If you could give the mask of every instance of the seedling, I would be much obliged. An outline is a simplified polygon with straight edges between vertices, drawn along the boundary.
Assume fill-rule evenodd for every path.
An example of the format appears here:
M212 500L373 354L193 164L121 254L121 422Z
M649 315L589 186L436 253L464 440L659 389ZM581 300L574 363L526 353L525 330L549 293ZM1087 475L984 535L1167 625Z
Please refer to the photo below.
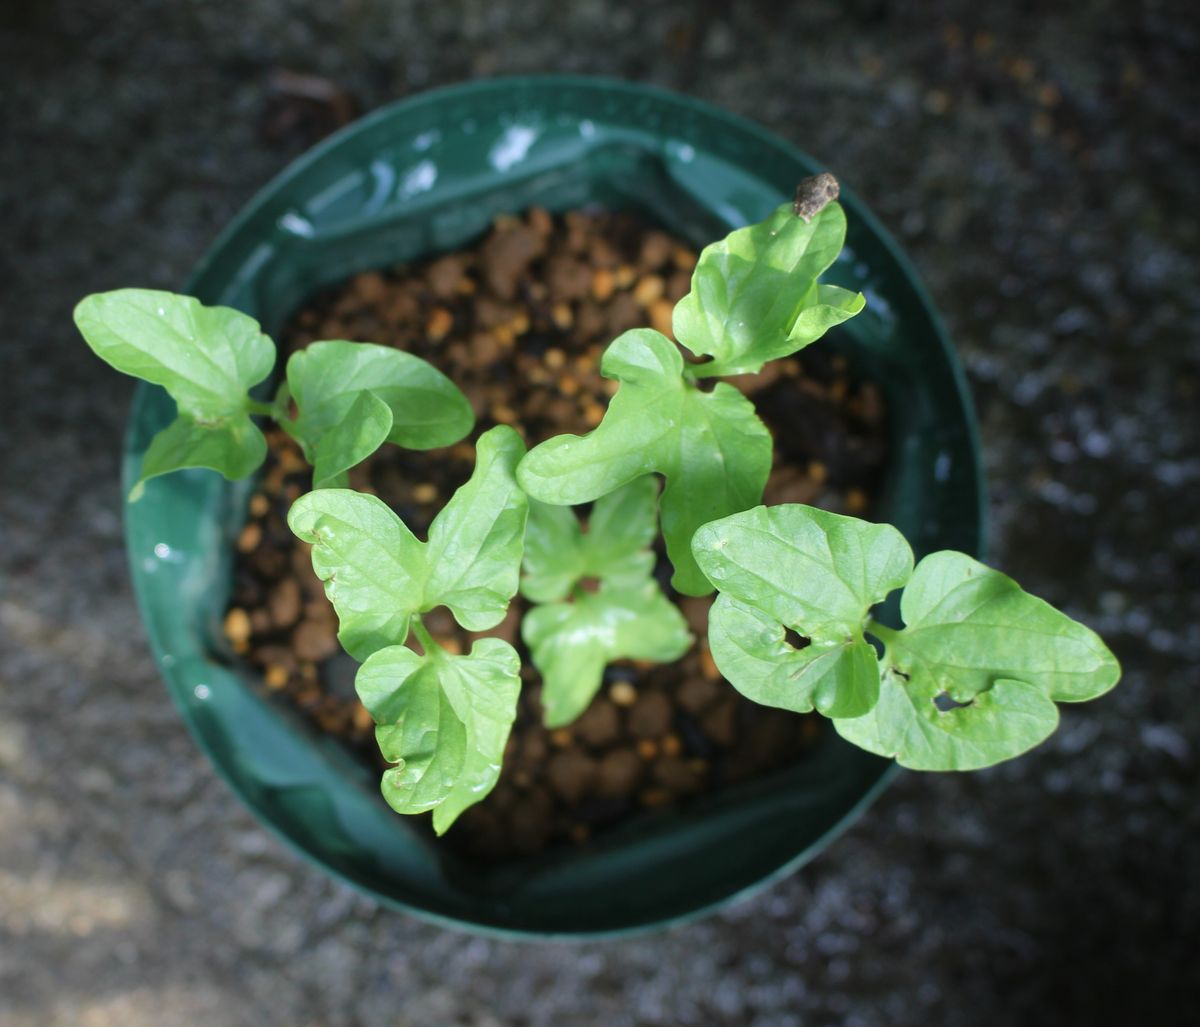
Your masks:
M284 379L270 403L251 396L275 366L275 347L250 317L162 291L126 290L89 297L76 309L76 322L96 353L119 370L164 387L176 402L179 417L149 445L133 501L148 478L186 467L206 467L235 479L252 473L265 458L265 440L252 418L270 415L298 441L314 468L314 491L294 502L288 524L312 549L313 564L339 617L341 643L360 662L356 685L388 762L382 794L402 814L431 810L439 834L494 787L516 711L521 657L507 641L483 637L463 656L439 646L422 617L441 606L467 631L484 631L501 622L518 590L531 605L520 632L542 679L547 726L567 725L586 709L612 659L675 660L691 644L686 622L653 575L659 517L675 590L696 597L718 591L707 630L714 661L729 683L757 703L828 716L843 739L916 769L975 769L1011 758L1044 740L1058 724L1057 703L1092 699L1116 685L1120 667L1097 635L961 552L936 552L918 562L897 529L798 505L760 506L772 459L771 436L745 395L718 377L757 372L768 362L797 352L864 308L863 295L817 281L843 248L846 226L833 176L821 175L799 189L794 203L704 249L672 322L677 343L651 328L626 331L607 348L600 372L620 384L599 426L587 435L554 437L527 453L515 430L498 426L479 437L475 473L438 514L424 543L379 499L346 489L347 472L386 442L421 450L449 445L472 430L471 406L451 382L424 361L387 347L340 341L318 342L289 359ZM871 616L899 588L902 629ZM591 503L584 526L573 507Z
M475 424L469 401L451 381L425 361L391 347L341 341L319 342L293 355L272 403L256 400L249 391L269 377L276 363L276 347L254 319L228 307L207 307L192 297L152 290L124 289L88 296L75 307L75 323L93 351L118 371L163 387L177 404L177 418L150 441L131 500L138 500L148 479L184 468L211 468L231 480L246 477L260 466L266 455L266 441L251 415L272 416L300 445L314 468L314 488L345 484L347 471L388 441L417 451L449 445L465 437Z

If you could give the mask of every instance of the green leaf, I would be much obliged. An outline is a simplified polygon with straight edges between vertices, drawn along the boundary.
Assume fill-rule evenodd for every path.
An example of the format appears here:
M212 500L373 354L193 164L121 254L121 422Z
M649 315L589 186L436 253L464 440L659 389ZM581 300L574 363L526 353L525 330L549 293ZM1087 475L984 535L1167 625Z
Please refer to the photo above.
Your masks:
M371 391L358 392L344 418L321 435L313 448L313 489L344 487L348 484L348 471L377 450L386 440L392 425L392 413L389 407Z
M956 699L966 699L987 689L998 678L1027 681L1056 701L1082 701L1094 698L1113 688L1120 676L1119 664L1097 634L1044 601L1025 592L1014 580L961 553L943 550L922 559L902 597L901 611L906 629L885 639L891 660L902 672L926 674Z
M339 616L339 639L350 654L361 661L379 649L406 641L411 616L445 604L466 630L484 630L499 623L517 589L527 504L513 476L524 447L518 434L508 426L496 426L479 438L475 472L432 522L428 544L420 542L395 514L378 498L343 489L322 489L298 498L289 512L289 526L300 539L313 544L312 564Z
M275 347L253 318L227 307L207 307L194 298L156 290L124 289L88 296L76 306L74 316L78 328L95 354L119 371L164 387L178 405L179 412L200 423L217 422L247 411L248 390L269 375L275 362Z
M426 586L427 600L448 606L461 626L470 631L481 631L496 626L503 618L518 588L528 507L528 503L515 478L516 468L526 449L517 431L506 425L497 425L481 436L477 445L476 465L471 479L458 490L430 526L428 549L429 579Z
M376 735L383 757L397 765L384 773L381 788L386 801L399 813L417 813L432 809L435 832L443 834L463 810L485 798L498 780L505 746L515 717L520 683L518 654L507 642L491 638L478 640L467 655L452 655L436 647L422 656L400 645L378 650L362 665L356 678L356 690L377 724Z
M708 376L758 372L765 362L794 353L821 337L831 327L859 313L865 306L864 296L834 286L818 284L815 279L831 265L843 247L846 230L845 214L838 203L830 203L808 223L795 215L790 203L780 206L766 221L737 230L703 250L695 269L690 292L675 305L672 328L678 341L698 356L710 355L714 360L694 369L697 374Z
M886 669L882 676L879 700L867 715L851 719L834 719L835 728L843 738L873 753L896 758L901 765L916 770L977 770L1016 756L1045 740L1057 728L1058 708L1039 689L1024 682L998 679L988 691L979 694L968 706L942 710L934 703L939 690L927 679L914 685Z
M816 642L861 638L866 616L871 606L905 583L912 573L913 556L902 534L890 525L876 524L803 505L789 504L751 509L701 527L692 543L700 567L721 592L755 607Z
M724 382L706 394L683 379L683 359L672 342L655 330L639 329L623 333L607 350L600 366L603 376L622 382L600 425L586 436L562 435L537 446L523 459L517 474L522 487L532 498L548 504L572 505L595 500L653 471L667 477L661 500L662 529L675 572L672 583L682 593L701 596L712 590L689 551L692 535L700 525L759 503L771 465L771 439L747 398Z
M709 616L709 644L719 670L741 693L756 703L803 713L817 709L828 717L856 716L870 710L877 700L879 689L879 670L874 649L865 639L834 646L811 645L798 650L787 642L784 626L770 615L722 594L715 601Z
M141 495L144 482L154 477L184 468L205 468L214 470L231 480L248 476L262 463L266 454L266 440L247 414L241 414L214 426L204 426L182 414L166 428L154 436L143 458L140 477L130 494L130 501L136 501Z
M682 614L661 592L655 582L649 581L636 585L604 585L597 593L585 593L573 601L538 606L525 615L521 633L544 680L542 695L546 727L553 728L570 723L583 712L601 686L604 666L615 659L625 658L666 662L683 656L692 641Z
M1016 756L1049 736L1058 721L1055 701L1082 701L1101 695L1115 685L1121 672L1117 661L1095 633L1019 587L1013 580L961 553L946 551L926 556L917 567L900 603L906 627L899 632L874 623L868 629L884 642L884 687L879 704L869 717L835 722L838 730L845 738L915 769L974 769Z
M868 711L878 695L879 675L871 646L865 641L864 626L870 607L907 581L912 571L912 553L902 535L890 525L878 525L798 504L755 508L706 525L696 532L692 546L700 568L722 593L710 614L710 647L719 671L739 690L755 701L800 711L818 709L830 716L852 716ZM810 645L797 650L785 642L785 627L809 638Z
M88 296L75 307L75 322L92 351L117 370L163 387L176 402L179 417L153 439L144 458L141 476L130 496L131 501L140 497L145 480L180 468L201 467L214 470L233 480L250 474L265 458L266 448L262 435L249 419L249 389L270 375L275 359L275 347L253 318L227 307L207 307L192 297L154 290L125 289Z
M590 577L613 583L638 583L649 577L654 567L654 554L647 549L655 537L658 487L653 476L646 475L597 500L592 509L585 533L571 508L531 501L525 541L524 576L521 585L522 594L533 602L550 602L564 598L580 580Z
M475 421L468 399L446 376L422 359L388 346L337 340L313 343L292 355L287 365L287 382L299 413L295 421L285 425L315 464L319 445L328 433L351 422L347 431L353 435L353 418L362 412L361 395L367 391L390 410L390 420L383 440L411 449L424 450L452 444L467 436ZM360 438L360 443L377 434L377 430ZM376 426L383 420L375 413Z
M325 590L339 617L339 641L350 655L361 661L382 648L401 644L407 639L411 615L427 608L423 591L428 572L424 547L398 516L377 497L344 489L321 489L302 496L292 504L288 517L289 527L301 540L312 544L313 571L325 582Z

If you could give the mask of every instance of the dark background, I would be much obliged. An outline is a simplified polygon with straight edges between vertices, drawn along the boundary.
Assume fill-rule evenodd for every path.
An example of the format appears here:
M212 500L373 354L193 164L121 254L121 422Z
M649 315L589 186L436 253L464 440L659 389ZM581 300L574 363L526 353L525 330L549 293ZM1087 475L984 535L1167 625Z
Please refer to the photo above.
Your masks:
M1200 1014L1200 673L1198 393L1200 28L1194 3L649 3L629 5L583 0L221 2L64 1L6 5L0 17L0 290L0 569L0 1022L7 1025L612 1025L1189 1024ZM904 244L932 291L969 372L987 456L994 563L1104 633L1126 667L1123 685L1094 705L1066 710L1059 735L1030 757L963 777L906 775L817 862L747 904L669 934L613 943L531 946L454 934L379 908L311 869L254 823L195 749L162 690L133 606L122 550L116 456L133 383L101 368L72 331L69 309L86 292L129 284L175 288L226 220L277 171L340 118L348 95L360 110L463 78L548 70L603 73L679 89L759 121L835 168ZM280 70L326 78L332 98L302 103L280 93Z

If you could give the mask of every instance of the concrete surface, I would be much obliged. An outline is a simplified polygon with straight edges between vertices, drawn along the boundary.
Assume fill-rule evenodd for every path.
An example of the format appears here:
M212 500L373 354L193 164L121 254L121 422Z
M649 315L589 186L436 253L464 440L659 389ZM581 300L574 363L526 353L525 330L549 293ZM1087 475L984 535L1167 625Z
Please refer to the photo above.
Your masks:
M5 6L0 18L3 339L0 348L0 1022L7 1027L351 1025L983 1025L1192 1023L1200 1000L1200 755L1197 501L1200 497L1197 207L1199 25L1193 4L1095 2L1045 5L837 3L645 4L492 0L196 3L65 1ZM906 776L828 855L751 903L664 936L607 944L525 946L450 933L378 908L310 869L256 825L193 747L160 686L134 610L121 545L115 457L132 386L88 357L68 318L83 293L128 284L174 287L226 219L304 145L306 130L266 116L270 73L278 67L324 75L369 107L436 84L496 73L560 70L609 73L681 89L759 120L822 158L867 200L909 249L944 312L970 372L988 454L996 563L1104 633L1126 665L1125 683L1105 701L1067 712L1055 741L1020 762L967 777Z

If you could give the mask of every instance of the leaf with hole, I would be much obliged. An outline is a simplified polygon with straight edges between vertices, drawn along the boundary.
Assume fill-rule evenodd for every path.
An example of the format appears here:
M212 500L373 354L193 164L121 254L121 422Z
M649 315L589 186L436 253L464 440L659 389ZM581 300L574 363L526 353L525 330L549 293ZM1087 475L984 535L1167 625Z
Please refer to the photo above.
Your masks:
M874 624L868 629L884 642L884 690L879 705L867 717L838 721L837 730L847 739L917 770L977 769L1018 755L1050 735L1057 723L1056 701L1083 701L1101 695L1115 685L1121 672L1117 660L1093 631L1025 591L1010 578L959 552L942 551L923 558L902 595L901 612L906 626L900 631Z
M829 716L851 716L867 712L878 696L879 674L873 650L863 634L869 608L909 580L913 558L907 543L897 529L798 505L753 508L701 527L692 541L697 564L721 593L710 615L709 642L718 669L737 688L754 701L802 712L815 708ZM785 641L787 627L810 640L804 649L796 649Z

